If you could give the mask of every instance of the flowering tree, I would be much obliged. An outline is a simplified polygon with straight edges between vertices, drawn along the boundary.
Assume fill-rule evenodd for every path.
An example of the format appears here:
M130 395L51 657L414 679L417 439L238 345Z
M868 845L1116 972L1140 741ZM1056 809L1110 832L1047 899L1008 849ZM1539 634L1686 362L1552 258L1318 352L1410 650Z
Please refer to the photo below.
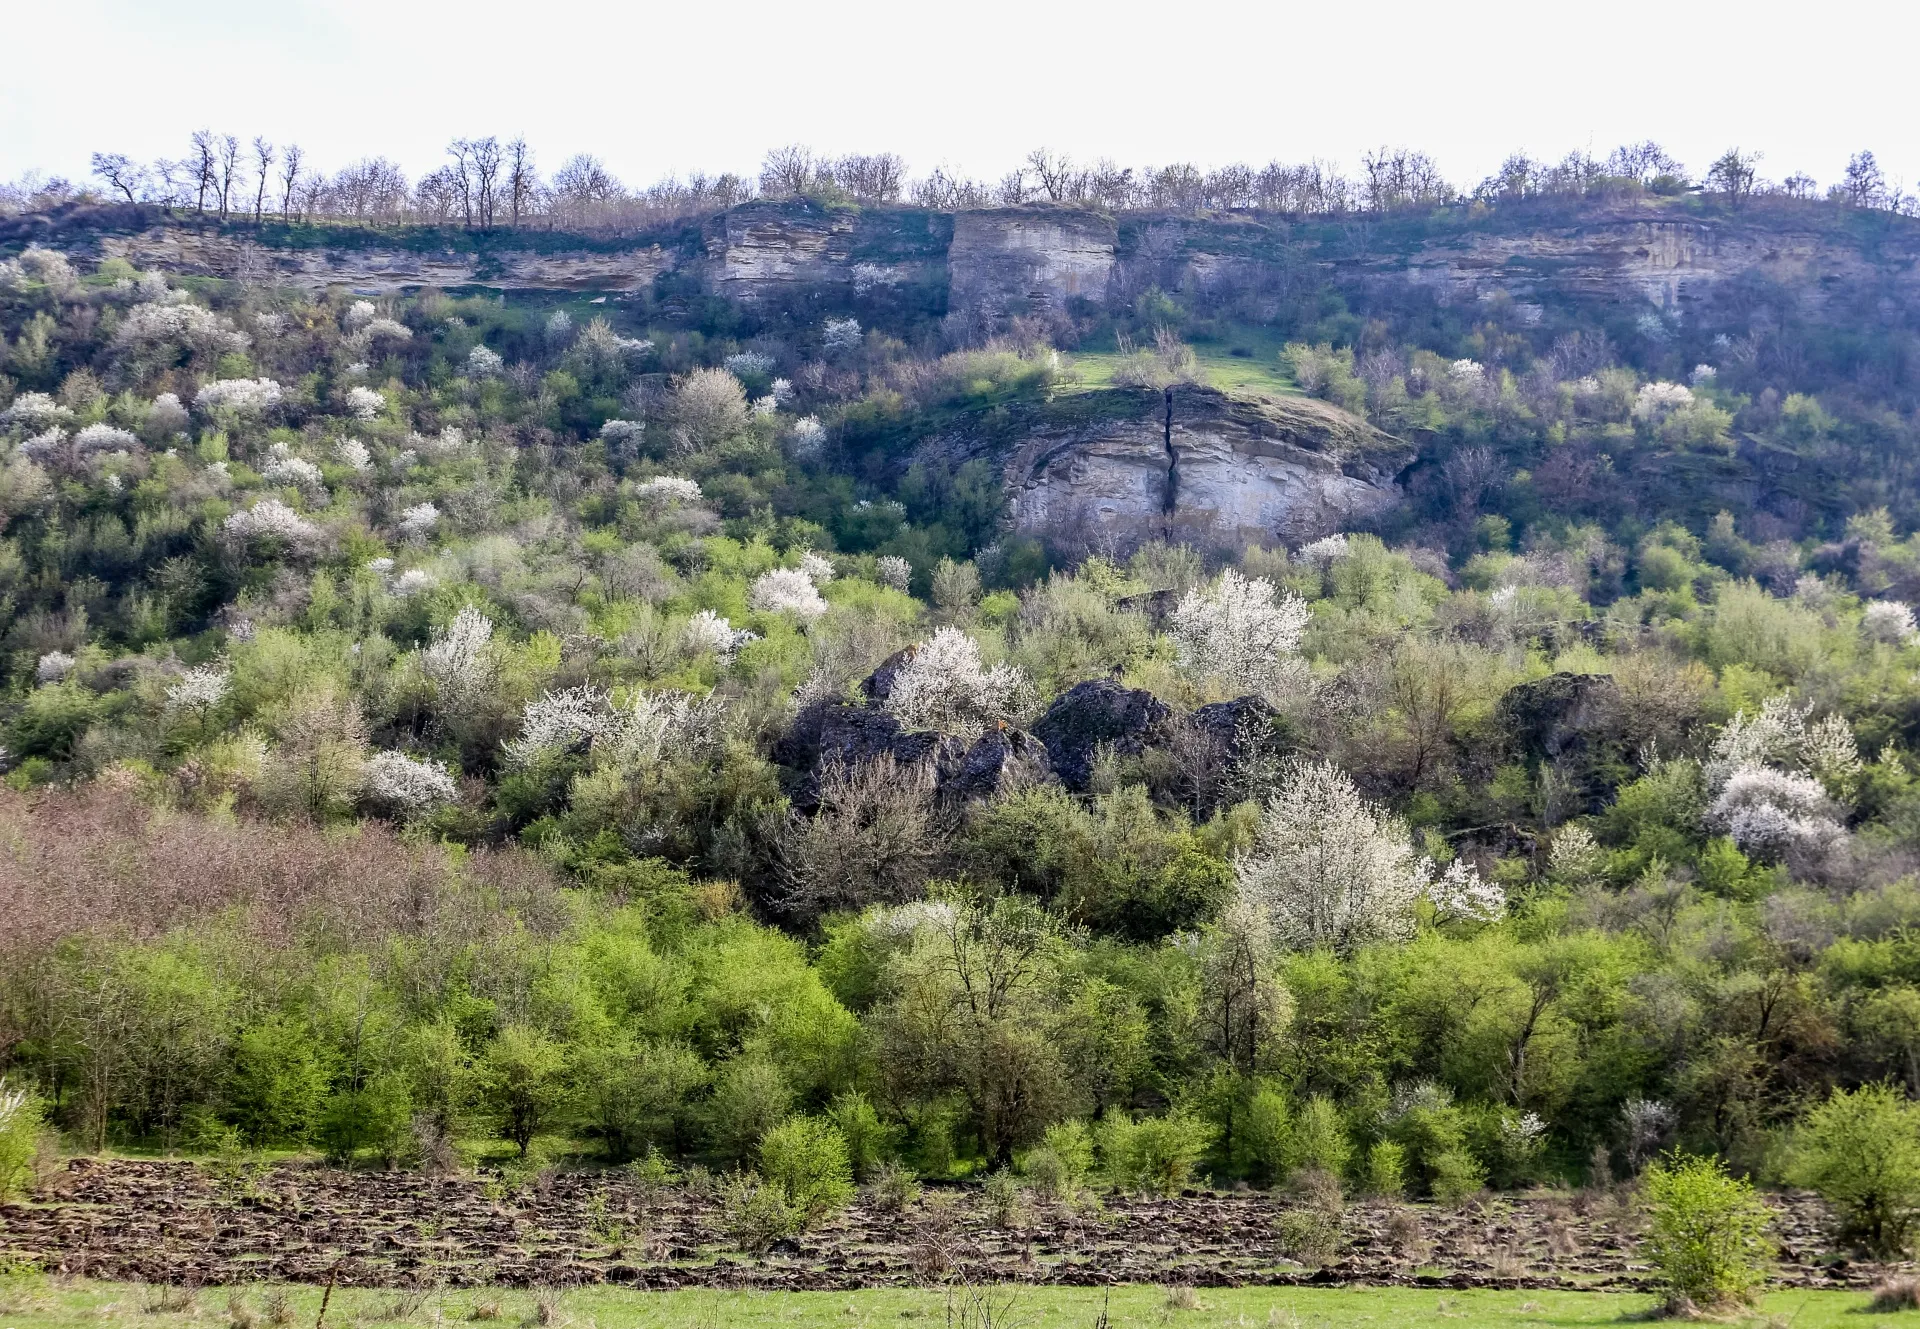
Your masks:
M64 651L55 650L44 653L37 660L35 670L35 682L41 684L56 683L66 678L77 665L76 657Z
M909 590L913 571L911 563L905 558L895 555L883 555L876 560L876 572L882 584L903 593Z
M910 659L899 668L884 704L907 728L976 735L983 728L1015 717L1027 692L1027 677L1016 667L1004 662L984 668L976 641L958 628L943 627L929 640L918 645Z
M1212 587L1191 589L1174 610L1170 628L1183 668L1198 677L1222 679L1231 688L1268 694L1293 692L1306 684L1305 666L1297 654L1302 634L1310 616L1304 601L1290 594L1276 598L1274 586L1264 578L1249 580L1229 568Z
M800 563L800 570L818 587L823 586L833 580L835 572L831 561L817 553L809 550L802 553Z
M1415 905L1427 888L1432 866L1413 851L1405 823L1364 799L1349 778L1328 762L1295 762L1264 811L1253 850L1238 862L1236 872L1240 892L1267 911L1279 942L1295 949L1330 948L1344 951L1370 942L1405 938L1415 929Z
M468 374L474 377L489 378L499 375L505 366L501 356L484 345L476 345L468 354L466 365Z
M293 455L286 443L274 443L261 468L262 478L273 485L290 485L310 493L325 494L324 480L319 467L311 462Z
M803 570L797 569L773 569L760 575L749 587L748 606L759 612L784 612L809 622L825 613L829 606L821 596L814 582Z
M166 698L168 711L188 711L202 719L224 700L230 689L230 676L224 668L211 664L197 666L188 670L167 689Z
M826 434L825 428L816 416L809 415L795 421L789 432L790 448L795 457L802 460L816 459L824 449Z
M443 713L456 711L472 704L493 681L494 661L491 645L493 622L471 606L466 606L420 655L421 670L434 686Z
M248 509L230 514L222 524L223 535L231 542L242 545L259 542L282 541L297 549L311 545L319 539L319 529L277 498L263 498Z
M349 412L357 419L370 421L377 418L386 405L385 397L381 393L363 385L355 385L346 393L346 405Z
M1870 602L1866 607L1861 620L1861 630L1871 640L1896 645L1906 645L1920 635L1920 626L1916 626L1913 609L1900 601L1883 601Z
M634 486L635 495L646 501L664 504L697 502L702 498L702 491L697 481L680 477L663 475L653 477Z
M407 508L401 514L397 525L401 534L406 539L423 540L432 534L442 515L436 505L429 501Z
M428 759L417 759L395 751L379 751L367 761L364 768L364 793L372 801L409 818L424 815L456 800L458 791L453 777L442 764Z
M670 405L676 449L684 454L699 451L741 433L748 423L748 408L744 388L735 376L723 369L699 369L688 374L674 390Z
M371 454L365 444L357 439L350 438L340 441L335 448L335 455L340 462L355 471L364 473L371 468Z
M260 414L279 404L284 394L280 384L269 378L219 380L200 389L195 397L195 404L204 411L228 410L240 414Z
M857 319L850 317L841 319L828 319L823 326L823 344L828 351L845 351L858 347L863 337L862 329Z

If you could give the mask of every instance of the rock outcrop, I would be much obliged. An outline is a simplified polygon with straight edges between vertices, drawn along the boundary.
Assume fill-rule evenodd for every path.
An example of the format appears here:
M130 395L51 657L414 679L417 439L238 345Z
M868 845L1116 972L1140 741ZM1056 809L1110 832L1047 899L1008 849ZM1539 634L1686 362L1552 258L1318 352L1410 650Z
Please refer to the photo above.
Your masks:
M1395 506L1403 498L1397 474L1414 460L1415 449L1337 408L1313 399L1284 397L1240 398L1184 384L1169 391L1117 390L997 413L993 433L978 432L969 423L926 443L918 455L953 465L979 456L993 459L1003 474L1017 531L1101 548L1156 537L1234 548L1255 540L1298 543L1361 523Z
M1496 716L1513 755L1536 771L1543 766L1553 771L1564 815L1599 814L1611 800L1613 791L1627 773L1621 693L1611 676L1560 672L1510 688L1497 705Z
M1168 739L1172 710L1146 690L1129 689L1109 680L1088 680L1059 695L1031 731L1044 746L1055 775L1073 792L1084 793L1089 788L1096 758L1101 747L1109 747L1117 756L1135 755Z

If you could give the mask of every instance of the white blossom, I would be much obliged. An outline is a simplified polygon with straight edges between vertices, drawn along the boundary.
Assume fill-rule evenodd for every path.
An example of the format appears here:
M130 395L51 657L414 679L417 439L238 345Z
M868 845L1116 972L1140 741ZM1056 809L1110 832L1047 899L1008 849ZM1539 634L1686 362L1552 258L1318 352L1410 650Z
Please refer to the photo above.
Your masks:
M72 412L50 395L42 392L26 392L20 394L4 411L0 411L0 422L32 430L40 430L72 419Z
M1655 421L1671 411L1691 404L1694 398L1691 390L1684 385L1662 381L1642 385L1637 394L1633 411L1635 418L1645 421Z
M777 377L772 380L770 388L770 394L777 406L785 406L795 397L795 391L790 380Z
M296 545L310 542L318 537L318 529L278 498L263 498L249 509L231 514L223 522L223 533L231 539L243 543L258 539L283 539Z
M398 527L403 537L410 539L424 539L431 534L438 523L441 515L436 505L429 501L404 509L400 516Z
M115 330L113 339L117 345L138 351L171 343L184 346L197 353L210 356L241 351L249 344L249 339L231 327L225 319L202 307L182 298L138 304L128 311Z
M1871 640L1896 645L1906 644L1920 634L1912 608L1907 604L1896 601L1873 601L1866 606L1861 622L1862 631Z
M346 330L351 332L366 328L374 322L377 316L377 309L373 302L362 299L352 303L342 317L342 323Z
M746 351L726 356L723 362L724 369L738 377L769 375L774 365L774 359L760 352Z
M365 566L369 570L380 576L384 577L391 574L396 562L392 557L381 556L369 560Z
M842 319L828 319L823 326L823 343L829 351L847 350L858 346L862 338L862 329L857 319L850 317Z
M943 627L928 641L918 644L912 656L898 668L884 705L906 728L975 735L986 727L1013 719L1023 704L1028 689L1026 675L1016 667L1004 662L984 668L977 642L958 628Z
M699 701L688 693L673 691L652 693L636 690L626 708L612 711L612 724L592 741L596 763L632 772L657 765L666 753L684 756L710 746L717 735L722 705L711 697Z
M905 592L910 588L913 572L912 565L906 558L895 555L883 555L876 560L876 571L880 581L894 590Z
M826 429L816 416L809 415L794 422L789 432L790 449L795 457L804 460L816 459L825 447Z
M452 621L420 654L421 670L435 686L442 709L458 710L476 699L492 681L494 664L491 646L493 622L471 606L466 606Z
M1267 910L1280 943L1302 951L1322 947L1345 950L1370 942L1401 939L1413 934L1416 906L1431 878L1431 863L1414 852L1405 823L1363 798L1349 777L1327 762L1292 762L1279 789L1267 802L1252 851L1236 863L1237 889Z
M1765 701L1757 715L1751 717L1743 710L1735 715L1716 739L1703 768L1710 795L1718 792L1735 771L1748 766L1772 766L1788 772L1809 774L1824 784L1830 794L1841 795L1862 770L1856 740L1845 718L1835 713L1809 724L1812 703L1796 706L1782 693Z
M502 372L504 365L503 358L497 353L483 345L475 345L468 354L466 364L467 372L474 377L487 378L496 376Z
M1832 806L1821 783L1810 777L1792 774L1769 766L1755 764L1738 767L1725 780L1707 815L1708 826L1726 832L1743 851L1761 858L1776 859L1794 848L1820 848L1843 834L1843 829L1831 814Z
M350 378L363 378L370 372L371 366L366 360L356 360L346 366L344 372Z
M357 385L348 390L346 401L349 412L358 419L365 420L375 419L385 407L386 401L382 394L364 385Z
M364 334L368 341L372 342L384 339L396 341L410 340L413 334L411 329L391 318L376 318L365 327Z
M440 762L413 758L396 751L384 750L374 754L365 765L365 791L371 799L408 816L418 816L457 800L457 786L450 772Z
M1270 694L1298 690L1307 675L1296 653L1310 615L1304 601L1290 593L1275 599L1275 587L1265 579L1248 579L1228 568L1211 588L1192 588L1174 609L1169 627L1183 667L1197 676L1221 678L1234 688Z
M599 431L599 436L611 446L616 446L636 444L643 438L645 427L644 422L619 419L611 419L603 423Z
M557 345L566 343L572 335L574 324L570 315L564 310L555 310L548 318L545 325L545 335L549 343Z
M826 558L808 549L801 554L800 569L817 587L823 586L832 581L835 575L832 563Z
M1476 922L1495 922L1505 914L1507 903L1505 891L1496 883L1487 882L1463 859L1456 857L1427 889L1439 917Z
M1478 384L1484 380L1484 369L1481 364L1471 359L1464 358L1453 361L1449 368L1449 375L1453 380L1466 384Z
M271 485L292 485L309 491L324 490L324 481L319 467L312 462L293 456L286 443L275 443L261 469L262 477Z
M65 679L77 665L77 658L66 652L56 650L42 654L37 661L35 672L36 682L40 684L54 683Z
M121 451L130 452L141 447L138 438L130 432L104 423L95 423L82 428L74 437L74 447L81 452L106 451Z
M409 442L414 443L420 451L437 460L459 457L469 452L469 441L463 431L455 426L449 425L443 427L438 434L430 438L415 433L409 435Z
M422 569L416 568L405 570L391 585L391 594L404 598L432 589L436 581L432 574Z
M1294 554L1294 563L1314 566L1324 571L1331 564L1348 554L1348 537L1343 533L1336 533L1304 545Z
M370 452L366 445L358 439L346 438L336 444L335 455L340 462L357 472L367 472L371 467L372 461Z
M177 395L171 392L157 394L147 411L147 426L159 433L171 435L186 430L191 418Z
M1696 387L1709 383L1717 377L1717 368L1711 364L1701 363L1695 366L1689 376L1690 383Z
M204 411L226 409L242 414L260 414L279 404L284 394L281 385L270 378L234 379L218 380L203 387L196 393L195 404Z
M517 767L529 764L547 751L591 742L595 737L610 732L616 723L606 695L589 684L550 692L525 705L520 736L503 744L508 760Z
M664 475L653 477L634 486L634 495L650 502L667 503L687 503L699 501L701 497L701 490L697 481L681 477Z
M776 568L760 575L749 588L748 601L750 607L759 612L788 612L805 621L810 621L825 613L829 607L810 578L800 569Z
M865 294L877 286L894 287L899 283L899 277L888 269L872 263L856 263L851 270L853 285L856 294Z
M750 406L751 413L757 418L770 418L776 414L778 407L778 401L769 394L753 399Z
M758 634L746 629L734 629L729 620L710 609L703 609L689 619L683 630L682 639L685 649L694 654L710 652L724 656L729 655L747 642L759 639Z
M22 442L19 447L20 453L29 459L40 460L50 456L64 447L69 437L65 429L55 426Z
M1590 831L1580 825L1565 825L1554 833L1549 856L1549 871L1556 879L1573 884L1584 884L1598 877L1604 864L1605 854Z
M200 665L188 670L167 689L166 699L169 710L190 710L203 715L221 703L227 695L230 687L230 677L224 669L216 665Z

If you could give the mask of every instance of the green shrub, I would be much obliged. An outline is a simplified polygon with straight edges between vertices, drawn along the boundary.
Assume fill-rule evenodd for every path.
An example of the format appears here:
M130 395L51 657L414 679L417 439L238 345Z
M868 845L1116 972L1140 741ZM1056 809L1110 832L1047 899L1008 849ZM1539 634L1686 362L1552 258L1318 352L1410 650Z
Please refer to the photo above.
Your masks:
M754 1173L735 1171L720 1182L718 1198L721 1229L740 1250L750 1254L763 1254L777 1241L803 1230L806 1217L802 1211L789 1204L781 1188L769 1183Z
M1651 1166L1645 1175L1644 1201L1648 1226L1642 1250L1668 1291L1670 1304L1677 1309L1684 1300L1704 1309L1747 1303L1766 1277L1770 1249L1765 1234L1772 1216L1747 1181L1729 1176L1717 1159L1677 1157Z
M1287 1256L1300 1264L1316 1267L1323 1266L1332 1260L1339 1247L1341 1234L1338 1222L1324 1210L1316 1207L1289 1209L1281 1215L1276 1225L1280 1247Z
M1084 1183L1093 1166L1094 1158L1093 1136L1085 1122L1073 1118L1048 1128L1041 1144L1028 1151L1022 1162L1022 1169L1034 1191L1049 1199L1070 1199Z
M1007 1229L1018 1225L1024 1210L1024 1191L1010 1169L1001 1168L990 1175L983 1188L983 1195L992 1225L997 1228Z
M890 1214L902 1213L918 1199L921 1193L921 1186L911 1169L895 1161L887 1161L877 1169L869 1186L869 1202L878 1212Z
M760 1140L758 1152L762 1175L797 1213L804 1227L844 1209L855 1192L846 1142L834 1125L818 1117L798 1116L773 1127Z
M761 1056L740 1056L727 1065L708 1104L709 1134L716 1149L727 1159L746 1160L764 1135L789 1114L793 1100L793 1089L778 1067Z
M0 1202L24 1191L32 1175L32 1168L42 1128L42 1111L39 1099L26 1088L11 1088L4 1079L0 1079Z
M1379 1197L1398 1198L1405 1193L1405 1149L1395 1141L1383 1140L1374 1144L1367 1153L1365 1180L1365 1188L1368 1193Z
M1292 1140L1292 1121L1288 1102L1284 1094L1271 1086L1261 1086L1250 1098L1242 1114L1237 1143L1241 1165L1262 1180L1271 1180L1283 1174L1288 1165Z
M1351 1145L1337 1107L1325 1095L1314 1095L1302 1106L1293 1123L1286 1155L1290 1169L1316 1169L1337 1175L1343 1172L1351 1155Z
M311 1031L288 1020L272 1019L241 1034L236 1046L227 1096L234 1122L248 1141L254 1145L304 1142L309 1136L327 1090L328 1075L315 1052Z
M1788 1170L1789 1181L1818 1192L1841 1215L1841 1239L1862 1245L1880 1259L1897 1258L1909 1248L1920 1207L1920 1108L1891 1085L1868 1085L1854 1091L1836 1090L1826 1103L1810 1112L1794 1135Z
M360 1151L372 1150L384 1161L391 1161L402 1149L409 1134L413 1110L404 1081L396 1075L381 1075L371 1078L363 1088L343 1090L330 1097L321 1109L316 1135L329 1160L349 1164Z
M565 1104L564 1059L561 1047L547 1035L531 1027L515 1024L503 1028L489 1047L483 1063L484 1095L495 1117L501 1135L516 1145L522 1158L526 1158L531 1140Z
M1433 1199L1445 1204L1459 1204L1482 1191L1486 1184L1486 1171L1466 1148L1454 1148L1442 1152L1431 1160L1429 1186Z
M860 1091L847 1091L835 1097L826 1114L846 1143L849 1162L855 1178L863 1181L873 1176L892 1151L892 1133L881 1121L869 1100Z
M1194 1169L1212 1142L1214 1131L1208 1124L1181 1112L1135 1121L1116 1108L1103 1117L1100 1127L1100 1150L1103 1167L1111 1183L1120 1188L1164 1195L1175 1195L1190 1182Z

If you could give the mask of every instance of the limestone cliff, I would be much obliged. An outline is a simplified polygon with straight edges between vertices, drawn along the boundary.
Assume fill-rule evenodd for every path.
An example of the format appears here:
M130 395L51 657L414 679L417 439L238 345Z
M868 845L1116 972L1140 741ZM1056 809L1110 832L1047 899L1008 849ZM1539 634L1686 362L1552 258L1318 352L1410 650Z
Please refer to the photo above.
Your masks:
M1402 496L1396 475L1414 459L1414 448L1331 406L1306 398L1235 398L1209 388L1183 385L1167 391L1115 390L1069 397L998 415L990 433L965 423L924 444L917 455L952 465L981 456L998 465L1008 487L1012 523L1019 532L1096 547L1122 547L1154 536L1170 536L1228 548L1256 540L1300 543L1362 522L1396 505Z

